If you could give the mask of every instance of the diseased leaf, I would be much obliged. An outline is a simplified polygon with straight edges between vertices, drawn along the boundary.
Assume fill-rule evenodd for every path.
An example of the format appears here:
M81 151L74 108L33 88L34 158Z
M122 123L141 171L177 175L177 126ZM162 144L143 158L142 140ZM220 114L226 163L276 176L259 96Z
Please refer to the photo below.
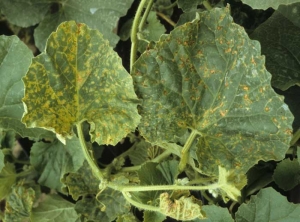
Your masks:
M83 166L76 172L74 173L70 173L63 178L62 181L68 188L68 193L72 195L73 200L78 200L79 197L82 196L90 194L97 194L99 191L99 185L100 181L94 176L91 169L87 163L88 162L84 162Z
M79 217L78 216L75 210L75 205L72 203L67 201L58 195L47 195L44 200L40 203L38 207L32 209L31 220L33 222L57 222L55 221L64 222L68 222L75 221Z
M250 6L254 9L266 9L270 7L277 9L279 5L284 4L286 5L297 2L300 2L299 0L263 0L265 1L257 0L242 0L244 4L246 4Z
M201 4L202 4L203 0L194 0L190 1L184 0L178 0L178 7L182 9L185 12L197 9L197 6Z
M84 198L76 203L76 211L84 217L87 221L93 221L110 222L117 218L118 216L129 212L130 206L123 196L121 192L107 188L98 196L97 200L94 198Z
M34 58L27 74L23 79L25 86L25 96L23 100L26 109L22 121L29 127L42 127L54 131L62 141L73 135L72 128L77 123L87 120L91 125L90 133L92 141L96 141L99 144L110 144L114 145L118 142L130 132L134 130L138 123L140 118L137 112L137 107L138 101L134 92L131 78L122 65L121 60L98 31L89 29L85 24L77 24L72 21L63 23L60 25L56 32L52 33L48 40L46 52Z
M191 222L234 222L227 208L223 208L215 205L204 205L203 207L202 205L202 210L203 210L206 216L206 218L204 219L196 219Z
M210 175L218 175L218 166L222 165L228 171L232 170L237 174L244 175L250 167L256 164L258 160L282 159L289 146L289 142L291 138L291 125L293 117L283 99L274 92L270 84L271 76L264 67L264 57L260 55L260 47L258 42L250 40L243 28L233 23L228 8L220 9L216 8L212 10L200 13L200 19L175 28L169 35L163 35L153 50L146 51L135 63L132 74L134 78L137 93L143 100L141 111L142 119L139 128L140 132L149 142L160 145L179 142L187 132L196 134L196 154L200 170L204 173Z
M12 188L12 192L10 193L6 199L5 212L5 216L4 220L8 222L11 221L17 222L21 222L25 221L29 219L31 214L33 204L35 197L35 193L33 189L31 188L26 189L25 187L17 185Z
M299 213L300 209L300 205L298 204L289 203L285 197L278 193L272 188L265 188L260 191L257 195L251 197L250 201L246 204L242 204L239 208L236 214L236 222L251 222L272 221L300 221L300 215Z
M275 183L282 189L286 191L292 189L299 184L300 184L300 166L299 162L295 159L294 160L286 159L278 163L273 176Z
M158 212L152 211L144 211L143 218L144 218L143 222L161 222L165 221L166 217L167 219L166 215L163 214Z
M300 34L300 26L298 27L295 25L278 10L276 10L268 20L260 25L250 36L251 38L259 41L261 45L262 49L262 54L266 55L266 65L267 69L271 72L272 76L272 84L273 86L282 90L286 90L290 87L294 85L300 86L300 56L299 52L300 48L300 40L298 37ZM292 9L294 8L290 5L290 14L293 14ZM300 17L300 10L296 12L298 17ZM300 6L300 3L296 4Z
M74 20L78 23L83 23L87 24L90 28L99 30L110 43L110 45L114 47L117 43L119 39L117 35L113 33L118 23L119 18L125 15L127 11L130 7L133 1L134 0L112 0L108 1L104 0L91 0L87 1L83 0L55 0L55 2L59 4L59 8L58 12L54 13L48 13L45 18L41 21L39 25L35 30L34 36L36 45L42 52L45 47L47 39L52 32L63 22L71 20ZM102 54L106 54L103 51Z
M2 200L10 193L11 189L11 187L15 184L16 180L16 176L14 165L10 163L6 163L0 174L0 200Z
M56 190L62 192L62 185L61 180L65 174L72 172L76 172L83 164L85 158L82 152L80 143L78 138L75 137L67 141L65 146L60 141L56 140L51 143L37 142L32 146L30 156L30 162L34 167L40 174L39 181L38 179L39 184L43 185Z
M28 129L21 121L22 116L24 112L23 104L21 100L24 95L24 87L21 79L26 73L30 65L33 56L31 52L24 43L19 40L17 36L0 36L0 107L0 128L7 130L14 130L23 137L33 137L37 139L44 137L51 137L52 133L48 131L41 129Z
M47 12L50 8L50 2L46 0L1 0L0 3L0 7L1 11L5 16L9 22L18 26L25 27L33 26L34 25L40 22L46 14Z

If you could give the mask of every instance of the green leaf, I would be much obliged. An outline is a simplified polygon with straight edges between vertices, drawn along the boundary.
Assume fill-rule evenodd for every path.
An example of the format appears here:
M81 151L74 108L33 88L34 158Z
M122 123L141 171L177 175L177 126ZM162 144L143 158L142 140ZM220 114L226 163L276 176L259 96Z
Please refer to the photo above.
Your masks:
M4 160L5 155L3 153L1 149L0 151L0 172L1 172L5 165Z
M300 28L300 1L298 0L299 1L293 4L285 5L280 5L277 11L279 12L288 19L296 26Z
M203 4L201 3L205 0L194 0L190 1L182 0L178 0L178 7L182 9L185 12L197 9L197 6L201 4Z
M271 75L265 69L263 56L260 55L260 47L258 42L250 40L243 28L233 23L228 8L216 9L200 13L200 19L175 28L169 35L163 35L154 49L143 53L134 66L132 74L134 78L137 93L143 100L141 111L142 119L139 128L141 133L149 142L160 145L178 142L187 133L193 132L199 136L193 141L197 141L197 158L200 170L205 174L218 175L218 166L222 165L228 171L233 170L237 174L244 175L250 167L256 164L258 160L283 159L291 138L291 126L293 117L283 99L274 92L270 84Z
M205 213L206 217L205 219L196 219L191 222L232 222L234 221L229 213L227 208L223 208L215 205L206 205L202 207L202 209Z
M119 39L117 35L113 33L118 23L119 18L125 15L127 11L130 7L133 1L134 0L112 0L108 1L104 0L91 0L87 1L81 0L55 0L55 2L59 4L59 8L58 12L54 13L48 13L44 19L35 30L34 35L36 46L42 51L44 50L46 43L47 39L52 32L63 22L71 20L74 20L78 23L83 23L87 24L90 28L99 30L103 34L106 39L109 39L110 45L114 47L117 43Z
M165 161L161 163L157 166L157 169L161 172L165 179L168 183L169 184L175 184L175 179L177 178L178 174L178 161L174 160L169 160L171 161Z
M166 215L162 214L158 212L150 211L144 211L143 218L144 218L143 222L162 222L167 218Z
M132 212L130 212L125 214L124 214L118 217L116 221L117 222L139 222L139 220L134 216ZM151 222L153 222L152 220Z
M251 197L250 201L246 204L242 204L239 208L236 214L236 222L252 222L273 221L300 221L300 215L299 213L300 209L300 205L298 204L289 203L285 197L278 193L272 188L267 188L262 190L256 195Z
M188 22L190 22L195 19L196 19L197 12L198 13L202 12L201 11L201 10L194 9L196 10L192 10L184 13L180 15L179 19L176 24L176 27L184 24Z
M32 26L38 23L43 19L47 12L50 8L50 4L49 1L43 0L9 0L1 0L0 3L1 12L3 13L8 21L13 24L22 27L27 27Z
M30 217L35 197L35 193L33 189L31 188L26 189L25 187L21 186L18 185L13 187L11 192L6 199L5 214L5 221L23 222L24 221L28 220Z
M133 144L134 148L131 153L130 151L129 155L130 160L133 165L140 165L144 163L148 160L148 150L151 146L151 144L142 139L140 139Z
M246 4L250 6L254 9L266 9L270 7L277 9L279 5L284 4L286 5L297 2L300 2L299 0L263 0L265 1L257 0L242 0L244 4Z
M92 171L90 167L87 163L88 162L84 162L83 166L75 173L70 173L63 178L62 181L68 188L68 191L70 195L71 193L73 199L76 200L81 196L92 194L97 194L99 191L99 185L100 181L94 176Z
M28 137L41 138L44 136L49 137L53 136L51 132L40 129L27 129L21 121L22 116L24 112L24 108L21 100L24 94L24 87L21 79L26 73L30 65L33 55L29 48L22 42L21 42L17 36L0 36L0 107L0 128L7 130L14 130L23 137Z
M56 32L52 33L47 42L47 48L45 52L34 58L27 74L23 79L25 86L25 97L22 99L26 108L22 121L29 127L42 127L54 131L62 141L73 135L72 128L77 123L87 120L91 125L90 133L92 141L96 141L99 144L110 144L114 145L118 142L130 132L135 130L140 118L137 112L137 107L138 101L134 92L132 80L130 75L126 71L122 65L121 60L98 31L89 29L85 24L77 24L73 21L61 23Z
M14 185L16 181L16 176L15 169L14 165L10 163L6 163L0 174L0 200L4 199L10 192L11 190L12 185Z
M299 53L300 47L300 40L298 37L300 34L300 27L295 26L294 24L279 11L277 9L273 14L267 21L262 24L251 34L251 38L259 41L261 45L262 49L262 53L266 56L266 65L267 69L271 72L272 76L272 84L273 86L282 90L286 90L290 87L294 85L300 86L300 57ZM300 9L297 13L297 16L300 17ZM292 7L290 5L291 13L292 15Z
M173 7L170 7L172 4L171 0L156 0L153 5L152 8L153 12L154 11L160 12L169 17L171 17L173 13Z
M299 184L300 184L300 166L299 162L295 159L294 160L286 159L278 163L273 176L275 183L282 189L286 191L292 189Z
M98 197L97 200L94 198L84 198L76 203L76 211L84 217L89 221L93 221L110 222L117 218L118 216L129 212L130 206L121 193L117 191L110 188L106 188Z
M43 185L61 192L62 185L61 180L65 174L72 172L76 172L83 164L85 158L82 152L80 143L78 138L75 137L67 141L65 146L60 141L56 140L51 143L37 142L32 146L30 156L30 162L34 167L40 174L39 181L38 179L39 184Z
M79 217L78 216L75 210L75 205L67 201L58 195L47 195L44 200L40 203L38 207L32 209L31 220L33 222L57 222L55 221L64 222L68 222L75 221Z

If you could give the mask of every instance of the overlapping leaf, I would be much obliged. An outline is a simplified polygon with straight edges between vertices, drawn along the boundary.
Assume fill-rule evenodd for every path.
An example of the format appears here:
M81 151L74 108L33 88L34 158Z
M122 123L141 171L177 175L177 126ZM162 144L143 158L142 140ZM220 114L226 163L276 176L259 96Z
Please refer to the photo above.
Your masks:
M182 0L178 0L178 7L182 9L182 10L186 12L189 11L197 9L197 6L201 4L203 4L201 3L205 0L196 0L190 1Z
M189 131L195 131L199 136L197 140L197 158L200 169L207 174L218 175L218 165L223 165L227 170L234 169L236 173L244 173L259 160L282 159L289 146L289 142L291 138L291 125L293 117L283 99L274 92L270 84L271 76L264 67L264 58L260 54L260 47L258 42L249 39L243 28L233 23L228 8L224 9L215 9L200 14L200 19L180 26L173 30L170 35L163 35L155 48L144 53L136 63L133 69L133 73L137 93L143 100L141 111L142 119L139 128L143 136L152 143L160 144L178 142Z
M40 138L44 136L51 137L52 133L48 131L41 129L29 129L25 127L21 120L24 110L23 105L21 100L24 94L24 87L21 79L26 73L30 65L33 56L31 52L24 43L19 40L17 36L0 36L0 106L0 128L8 130L14 130L19 134L24 137L31 137Z
M0 174L0 200L4 199L10 192L13 185L16 183L17 175L16 176L14 165L10 163L7 163L2 170Z
M50 8L50 5L49 0L1 0L0 2L0 6L1 12L5 15L9 22L18 26L24 27L28 27L34 25L38 23L43 19L47 12Z
M271 72L272 76L272 84L273 86L282 90L286 90L290 87L294 85L300 86L300 40L298 37L300 34L300 25L298 26L296 25L283 14L279 9L285 10L285 15L289 10L289 14L296 14L295 17L300 17L300 8L293 13L293 10L297 5L300 6L300 2L289 6L281 7L276 11L273 14L267 21L262 24L251 34L251 38L259 41L261 45L263 54L266 55L266 65L267 69Z
M99 30L103 34L105 38L109 40L111 46L115 46L119 39L117 35L112 32L117 26L118 21L120 17L125 15L127 11L130 7L133 1L134 0L112 0L108 1L104 0L91 0L87 1L83 0L55 0L55 2L59 4L59 8L58 12L54 13L49 13L39 25L35 30L34 36L37 47L42 51L45 47L47 39L51 33L51 32L55 31L59 24L66 21L73 20L79 23L83 23L87 24L91 28Z
M25 96L23 100L26 108L26 112L22 120L29 127L42 127L55 131L63 141L66 137L73 136L72 127L79 122L86 120L91 124L91 128L90 133L92 141L96 141L100 144L115 144L130 132L134 130L138 123L140 118L137 112L137 107L138 101L133 89L132 79L123 67L120 59L117 55L98 31L89 29L85 24L77 24L72 21L61 24L57 30L48 39L46 52L34 58L27 74L23 79L25 86Z
M267 188L262 190L256 195L251 197L250 201L246 204L242 204L239 208L236 214L236 222L251 222L272 221L300 221L300 216L299 212L300 208L300 205L298 204L289 203L285 197L278 193L272 188Z
M65 174L72 172L76 172L83 164L85 158L82 152L80 143L78 138L73 137L71 140L67 140L66 146L57 140L51 143L38 142L34 144L31 149L30 158L31 163L40 174L39 180L38 181L40 184L56 190L61 192L62 185L61 180Z
M296 2L300 2L299 0L263 0L265 1L257 0L242 0L244 4L246 4L250 6L255 9L266 9L270 7L277 9L279 5L284 4L286 5L291 4Z

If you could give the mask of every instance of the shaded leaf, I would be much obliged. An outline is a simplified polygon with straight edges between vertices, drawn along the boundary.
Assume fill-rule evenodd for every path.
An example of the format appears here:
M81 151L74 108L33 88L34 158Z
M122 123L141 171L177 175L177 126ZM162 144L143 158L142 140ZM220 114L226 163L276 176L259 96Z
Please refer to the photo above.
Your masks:
M92 171L90 167L87 163L88 162L84 162L83 166L75 173L70 173L63 178L62 181L68 188L68 193L72 195L73 200L78 200L79 197L82 196L90 194L97 194L99 191L99 187L100 181L94 176Z
M284 159L284 160L279 163L278 163L273 176L275 183L282 189L286 191L292 189L299 184L300 184L300 165L298 161L296 159L292 160L288 159Z
M246 204L242 204L239 208L236 214L236 222L251 222L272 221L300 221L300 215L299 213L300 209L300 205L298 204L289 203L285 197L278 193L272 188L267 188L262 190L256 195L251 197L250 201Z
M37 142L32 146L30 156L30 161L34 168L41 174L38 180L39 184L43 185L61 192L63 184L62 185L61 180L65 174L72 172L76 172L83 164L85 158L82 152L80 143L78 138L75 137L67 141L65 146L60 141L56 140L51 143Z
M291 125L293 117L283 99L274 92L270 84L271 76L264 67L264 59L260 54L259 42L250 40L244 29L232 22L228 8L216 9L200 13L200 19L175 28L169 35L163 35L160 39L155 48L142 54L135 64L132 72L134 79L137 93L143 100L141 111L142 119L139 128L140 132L149 142L160 145L177 142L188 132L192 131L197 134L197 158L200 170L205 174L218 175L218 166L222 165L229 171L234 169L234 173L242 175L259 160L282 159L289 146L289 142L291 138Z
M118 217L116 221L117 222L139 222L139 220L134 216L132 212L130 212L125 214L124 214ZM152 220L151 222L153 222Z
M55 2L59 4L59 8L58 12L54 13L48 13L44 19L35 30L34 36L37 47L42 51L45 49L46 41L50 34L63 22L71 20L74 20L79 23L84 23L93 29L97 29L103 34L105 38L109 40L111 46L115 46L119 39L117 35L112 32L117 26L118 21L120 17L124 16L134 0L125 0L121 1L117 0L112 0L108 1L104 0L91 0L87 1L83 0L55 0Z
M281 5L279 6L277 11L279 12L288 19L296 26L300 28L300 1L298 0L299 1L293 4L285 5Z
M265 1L257 0L242 0L244 4L246 4L250 6L254 9L266 9L270 7L277 9L279 5L284 4L288 5L289 4L297 2L300 2L299 0L263 0Z
M145 162L148 158L148 150L151 146L151 144L142 139L140 139L134 143L134 149L130 152L128 156L129 156L130 160L133 165L139 165L145 163Z
M28 137L41 138L44 136L49 137L53 136L51 132L41 129L28 129L21 121L22 116L24 112L24 108L21 100L24 94L24 87L21 79L26 73L30 65L33 55L29 48L22 42L21 42L17 36L0 36L0 107L0 128L8 130L14 130L23 137Z
M32 26L38 23L43 19L47 12L50 8L51 3L48 2L50 1L42 0L1 0L0 3L1 12L3 13L9 22L15 25L22 27L27 27Z
M196 0L190 1L182 0L178 0L178 7L182 9L185 12L197 9L197 6L201 4L202 4L203 0Z
M61 24L56 32L52 33L47 42L47 51L34 58L27 74L23 79L25 86L25 96L23 100L27 111L21 120L29 127L42 127L56 132L59 137L62 141L73 135L72 129L73 125L86 120L91 124L90 134L92 141L96 141L100 144L110 144L114 145L118 142L130 132L134 130L138 123L140 118L137 112L137 107L138 101L133 89L132 79L123 67L120 59L107 42L98 31L89 29L85 24L77 24L72 21Z
M143 222L162 222L167 218L166 215L163 214L158 212L152 211L144 211L143 218L144 218Z
M192 221L194 222L234 222L227 208L223 208L215 205L204 205L202 208L206 216L206 218L204 219L196 219Z
M178 161L174 160L169 160L171 161L165 161L161 163L157 166L157 169L161 172L165 179L168 183L169 184L175 184L175 179L177 178L178 174Z
M33 208L31 216L31 221L34 222L57 222L55 221L63 222L77 221L78 216L75 210L75 206L74 204L67 201L58 195L47 195L43 201L44 202L41 202L37 208Z
M5 221L23 222L29 219L31 214L33 204L35 197L35 193L33 189L31 188L26 189L25 187L21 186L18 185L13 187L11 192L6 199L5 214Z
M17 175L16 174L14 165L10 163L6 163L0 174L0 200L4 199L10 192L11 191L11 187L15 184Z
M263 54L266 55L266 65L267 69L271 72L272 76L272 84L273 86L282 90L286 90L290 87L294 85L300 86L300 56L299 52L300 48L300 40L298 37L300 34L300 26L298 27L296 26L279 11L277 9L267 21L263 23L251 34L251 38L259 41L261 45ZM300 9L297 13L298 17L300 17Z
M157 11L162 13L170 17L172 16L173 12L173 7L168 7L172 4L171 0L156 0L153 5L152 8L153 11Z

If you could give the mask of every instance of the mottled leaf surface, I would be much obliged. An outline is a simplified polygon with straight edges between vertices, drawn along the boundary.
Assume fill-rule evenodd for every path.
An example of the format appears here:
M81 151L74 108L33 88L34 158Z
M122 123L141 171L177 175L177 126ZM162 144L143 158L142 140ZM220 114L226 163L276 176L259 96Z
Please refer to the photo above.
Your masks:
M262 49L262 54L266 55L266 65L267 69L271 72L272 76L272 84L273 86L282 90L286 90L290 87L294 85L300 86L300 41L299 37L300 33L300 26L297 26L285 16L277 9L267 21L263 23L251 34L251 38L259 41L261 45ZM290 14L293 14L293 7L288 7L284 9L290 9ZM295 12L299 18L300 16L300 8ZM300 5L299 3L296 5Z
M58 221L60 222L64 222L77 221L75 220L79 217L77 214L75 210L75 205L72 203L67 201L58 195L47 195L45 199L40 203L38 207L32 209L31 220L33 222L54 222Z
M63 184L60 182L64 175L71 172L75 172L82 166L85 159L81 149L81 146L78 138L75 137L67 141L65 145L56 140L51 143L37 142L32 146L30 156L30 161L32 165L40 174L40 176L38 180L39 184L43 185L56 190L61 191Z
M38 23L43 19L47 12L50 8L51 3L49 1L45 0L1 0L0 3L0 7L1 11L5 16L7 20L11 23L21 27L28 27L34 25Z
M286 5L297 2L300 2L299 0L263 0L265 1L257 0L242 0L244 4L246 4L250 6L254 9L266 9L270 7L277 9L279 5L284 4Z
M251 222L272 221L300 221L300 215L299 213L300 209L300 205L298 204L289 203L286 198L272 188L262 189L257 195L251 197L250 201L246 204L242 204L239 208L235 216L236 222Z
M297 159L292 160L288 159L286 159L279 163L278 163L273 176L275 183L282 189L286 191L293 189L293 188L299 184L300 184L300 165Z
M14 165L10 163L7 163L2 170L0 174L0 200L4 199L10 192L13 185L15 184L17 175L16 176Z
M19 185L12 188L12 192L10 193L6 199L5 212L5 216L4 220L6 221L10 221L21 222L28 220L30 217L34 200L35 196L35 191L31 188L26 189L25 187Z
M21 42L17 36L0 36L0 107L0 128L8 130L14 130L23 137L31 137L40 138L44 136L51 137L52 133L48 131L40 129L28 129L21 121L22 116L24 112L24 108L21 100L24 95L24 86L21 79L26 73L30 65L33 55L29 48L22 42Z
M60 23L71 20L74 20L79 23L84 23L93 29L97 29L103 34L106 39L109 39L110 45L114 47L118 43L119 38L114 32L114 30L117 26L119 18L125 15L127 11L130 7L133 1L134 0L112 0L108 1L104 0L91 0L87 1L83 0L56 0L54 1L60 5L58 12L54 13L48 13L44 19L35 30L34 36L37 47L42 51L44 50L46 43L47 39L51 33L56 30Z
M134 92L131 78L122 65L121 60L98 31L89 29L86 25L80 24L70 21L61 24L56 32L52 33L48 40L46 52L45 52L34 58L27 74L23 79L25 86L25 96L23 100L26 112L22 120L28 127L42 127L55 131L62 140L73 135L72 128L76 123L86 120L91 124L90 134L92 141L96 141L100 144L115 144L118 142L130 132L134 130L138 123L140 118L137 112L137 105L138 101Z
M266 70L264 64L264 57L260 55L260 46L258 42L249 39L244 29L232 22L228 7L201 13L199 20L179 26L168 35L163 35L160 39L155 48L144 53L134 65L133 74L137 93L143 100L141 111L142 119L139 128L142 135L151 143L160 144L178 142L187 132L192 131L199 135L196 139L197 143L197 157L200 170L207 174L218 175L218 165L223 165L228 171L232 169L237 173L244 173L259 160L282 159L289 146L293 117L283 99L274 92L270 84L271 75Z

